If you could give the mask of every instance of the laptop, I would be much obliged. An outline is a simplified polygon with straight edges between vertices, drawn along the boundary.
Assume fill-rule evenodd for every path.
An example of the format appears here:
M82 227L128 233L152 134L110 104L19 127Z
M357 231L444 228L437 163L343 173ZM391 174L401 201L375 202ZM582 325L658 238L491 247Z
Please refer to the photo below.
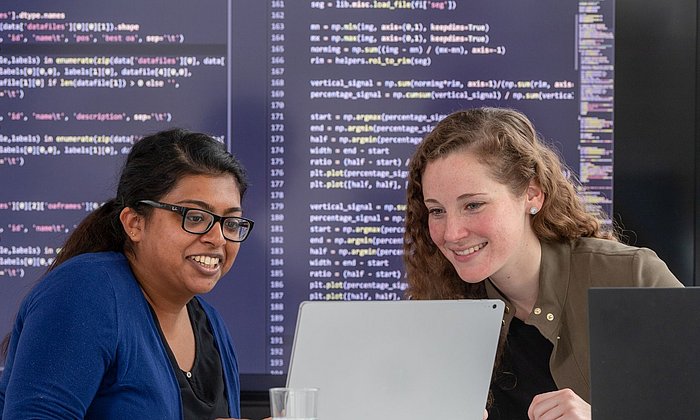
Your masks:
M589 290L589 309L591 384L591 400L593 420L624 419L691 419L700 418L700 288L594 288Z
M319 387L319 418L331 420L372 420L481 419L484 412L502 319L504 304L499 300L470 300L418 301L399 301L304 302L300 305L287 381L289 387Z

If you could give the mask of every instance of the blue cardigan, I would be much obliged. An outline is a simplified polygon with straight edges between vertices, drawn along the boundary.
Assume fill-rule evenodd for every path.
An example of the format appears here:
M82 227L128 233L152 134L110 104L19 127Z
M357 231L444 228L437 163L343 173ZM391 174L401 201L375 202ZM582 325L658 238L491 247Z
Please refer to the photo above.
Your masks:
M106 252L81 255L66 261L40 281L22 303L12 333L5 369L0 380L0 419L38 418L135 419L181 419L183 414L179 388L176 377L147 302L124 255L120 253ZM232 417L240 417L238 366L231 339L222 319L214 309L198 297L207 314L221 358L230 413Z

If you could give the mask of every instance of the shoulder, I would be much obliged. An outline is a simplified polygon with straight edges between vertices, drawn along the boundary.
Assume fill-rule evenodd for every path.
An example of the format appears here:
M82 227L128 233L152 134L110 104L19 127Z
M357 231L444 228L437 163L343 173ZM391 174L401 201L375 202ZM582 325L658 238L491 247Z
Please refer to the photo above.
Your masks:
M584 237L569 241L559 242L542 242L543 255L548 259L553 258L602 258L602 259L619 257L622 258L632 258L640 256L658 258L655 252L650 249L631 246L612 240Z
M569 244L572 256L581 256L598 260L614 260L647 261L656 260L661 261L657 254L652 250L648 248L631 246L616 241L596 238L579 238Z
M39 281L28 296L27 302L47 302L54 301L66 304L94 306L113 302L115 294L129 282L119 281L126 276L132 276L128 262L123 254L111 252L84 254L71 258L48 273Z
M113 252L99 252L82 254L69 259L51 271L47 273L44 280L50 279L54 277L75 279L75 281L90 281L90 279L94 279L94 275L100 273L111 273L118 274L130 269L126 258L123 253Z
M588 268L584 268L592 265L610 263L614 261L618 263L622 260L631 260L643 249L625 245L616 241L594 238L580 238L569 241L552 241L542 242L542 261L546 266L557 267L560 273L564 273L571 269L575 271L581 269L588 270Z
M584 237L586 238L579 238L570 242L569 245L573 254L583 254L587 253L605 255L632 255L642 249L637 247L627 245L617 241L605 239Z
M82 350L75 353L76 357L89 357L90 349L103 352L107 361L110 357L119 332L119 314L126 301L120 301L119 281L115 278L116 273L129 267L124 257L116 253L81 254L68 260L45 275L35 286L23 301L17 317L16 328L21 329L23 335L31 337L41 337L42 342L63 347L70 350L72 345L66 344L67 341L82 343ZM131 305L134 300L127 300Z
M675 286L680 284L664 262L654 251L648 248L631 246L616 241L594 238L580 238L564 245L570 249L572 270L591 276L590 280L593 284L623 286Z
M125 255L120 252L96 252L94 253L86 253L78 255L67 260L52 271L53 272L68 270L73 270L88 269L92 267L103 267L116 268L120 266L128 266L128 262Z

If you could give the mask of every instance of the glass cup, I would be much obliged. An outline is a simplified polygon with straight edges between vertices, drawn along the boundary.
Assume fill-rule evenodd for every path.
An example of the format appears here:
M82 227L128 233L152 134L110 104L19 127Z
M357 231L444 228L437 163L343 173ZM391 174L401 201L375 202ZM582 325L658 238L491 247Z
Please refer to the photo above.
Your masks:
M273 388L269 389L270 397L271 416L273 420L318 420L317 414L318 398L318 388Z

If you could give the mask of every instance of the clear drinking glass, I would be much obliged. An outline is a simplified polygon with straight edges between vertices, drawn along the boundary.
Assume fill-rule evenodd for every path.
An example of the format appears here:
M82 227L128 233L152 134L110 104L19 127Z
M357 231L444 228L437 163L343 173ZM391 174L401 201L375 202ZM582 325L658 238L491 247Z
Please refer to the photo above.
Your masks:
M273 388L269 389L270 397L271 417L275 420L318 420L317 412L318 400L318 388Z

